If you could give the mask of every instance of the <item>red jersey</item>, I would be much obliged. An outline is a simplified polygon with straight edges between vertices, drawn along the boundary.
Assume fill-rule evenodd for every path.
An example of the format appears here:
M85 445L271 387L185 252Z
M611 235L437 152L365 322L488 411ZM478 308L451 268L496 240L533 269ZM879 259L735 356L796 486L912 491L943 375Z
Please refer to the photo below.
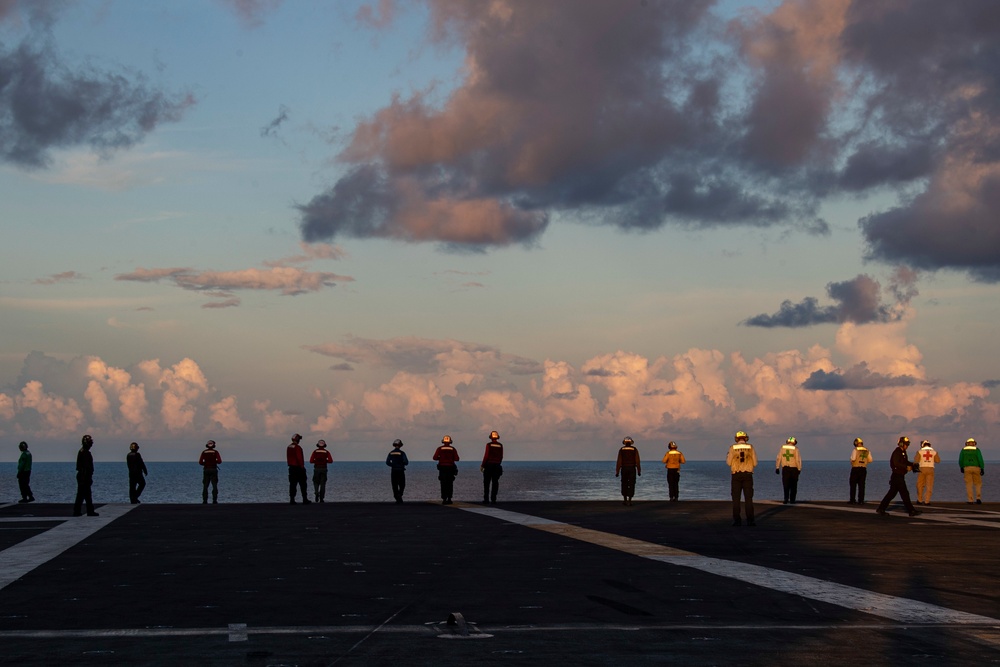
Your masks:
M484 466L488 464L498 464L502 463L503 457L503 447L502 443L491 441L486 446L481 466Z
M433 456L433 460L438 461L439 465L454 466L456 461L460 460L456 449L450 445L442 445L438 447Z
M305 467L303 450L299 445L293 442L286 449L286 456L288 465L294 467Z
M326 468L328 464L332 464L333 462L332 455L326 449L318 448L311 454L309 462L318 468Z
M199 459L199 464L209 469L215 469L222 461L221 456L215 449L205 449L202 453Z

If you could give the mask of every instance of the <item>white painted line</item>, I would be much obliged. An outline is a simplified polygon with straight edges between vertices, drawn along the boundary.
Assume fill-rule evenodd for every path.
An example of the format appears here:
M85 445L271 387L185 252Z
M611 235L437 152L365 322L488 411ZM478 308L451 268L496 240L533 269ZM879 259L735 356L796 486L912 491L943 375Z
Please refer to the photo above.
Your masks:
M927 521L945 523L954 525L988 527L996 529L1000 528L1000 513L989 510L973 511L963 508L952 508L936 506L932 509L919 506L915 506L921 514L911 518L905 512L895 511L889 512L890 517L897 516L902 519L914 521ZM874 515L878 504L874 502L864 506L850 506L824 505L805 502L797 502L789 506L777 501L755 501L756 504L827 510ZM991 520L994 516L998 520ZM885 516L878 519L884 520Z
M130 504L105 504L100 507L99 517L89 517L65 518L62 524L51 527L43 533L31 537L0 552L0 589L4 588L29 572L72 547L136 507Z
M662 545L559 522L521 515L516 523L672 565L691 568L758 586L906 623L918 624L981 625L998 626L1000 620L989 617L954 610L905 598L886 595L793 573L740 562L707 557ZM483 508L455 505L456 508L505 520L515 513L503 510L487 511Z
M29 522L39 523L54 522L61 522L70 520L72 517L63 516L59 517L43 516L20 516L18 517L6 517L0 518L0 524L8 523Z

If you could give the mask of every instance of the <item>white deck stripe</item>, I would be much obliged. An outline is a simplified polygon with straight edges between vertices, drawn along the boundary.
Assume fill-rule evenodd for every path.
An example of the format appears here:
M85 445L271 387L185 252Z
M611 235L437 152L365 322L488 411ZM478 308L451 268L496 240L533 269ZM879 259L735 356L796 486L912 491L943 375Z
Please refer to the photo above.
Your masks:
M657 561L695 569L762 587L823 602L905 623L924 624L997 625L1000 620L904 598L887 595L789 572L740 562L707 557L666 546L584 528L578 526L503 510L470 506L459 503L452 507L576 539Z
M0 590L39 566L62 553L125 514L137 505L128 504L105 504L100 507L99 517L64 517L62 523L48 529L43 533L31 537L0 552ZM37 520L51 520L47 517Z

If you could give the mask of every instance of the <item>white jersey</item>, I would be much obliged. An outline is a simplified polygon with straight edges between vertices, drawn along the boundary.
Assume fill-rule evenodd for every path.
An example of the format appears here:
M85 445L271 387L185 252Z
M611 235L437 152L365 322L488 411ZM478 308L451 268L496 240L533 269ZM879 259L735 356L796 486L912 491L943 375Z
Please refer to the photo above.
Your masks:
M798 448L794 445L786 444L781 447L776 458L776 468L789 467L794 467L801 470L802 466L802 462Z
M921 447L916 453L914 458L916 463L918 463L921 471L928 470L933 470L936 462L940 462L940 458L937 452L931 447Z

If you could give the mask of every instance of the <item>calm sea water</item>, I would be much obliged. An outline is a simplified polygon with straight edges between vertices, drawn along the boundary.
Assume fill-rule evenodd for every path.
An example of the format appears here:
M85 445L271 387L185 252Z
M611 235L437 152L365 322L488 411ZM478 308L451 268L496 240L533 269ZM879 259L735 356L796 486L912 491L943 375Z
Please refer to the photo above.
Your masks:
M620 481L614 477L614 462L558 462L505 462L499 497L500 501L591 500L620 500ZM225 462L219 472L220 502L260 503L288 501L287 466L282 462ZM342 462L332 465L327 486L327 502L347 501L392 502L388 468L381 462ZM200 503L202 471L195 462L147 462L149 474L142 500L146 503ZM683 466L680 483L681 500L728 500L731 474L723 461L693 461ZM798 501L848 499L848 462L806 462L799 484ZM75 467L74 463L34 463L30 485L39 502L72 503L75 497ZM93 493L95 503L128 501L128 477L125 462L96 462ZM439 487L434 462L412 462L407 471L406 501L439 500ZM965 501L964 481L956 463L942 463L937 470L933 500L938 501ZM650 462L637 482L635 500L667 500L666 471L661 464ZM460 466L460 473L455 482L455 500L476 501L482 499L482 477L476 464ZM780 478L766 462L755 472L755 499L783 499ZM889 466L883 463L869 469L866 500L879 500L888 488ZM0 468L0 503L19 500L15 463L1 463ZM984 478L984 498L990 497L991 477ZM908 475L908 485L915 500L915 475ZM312 494L311 465L309 488Z

